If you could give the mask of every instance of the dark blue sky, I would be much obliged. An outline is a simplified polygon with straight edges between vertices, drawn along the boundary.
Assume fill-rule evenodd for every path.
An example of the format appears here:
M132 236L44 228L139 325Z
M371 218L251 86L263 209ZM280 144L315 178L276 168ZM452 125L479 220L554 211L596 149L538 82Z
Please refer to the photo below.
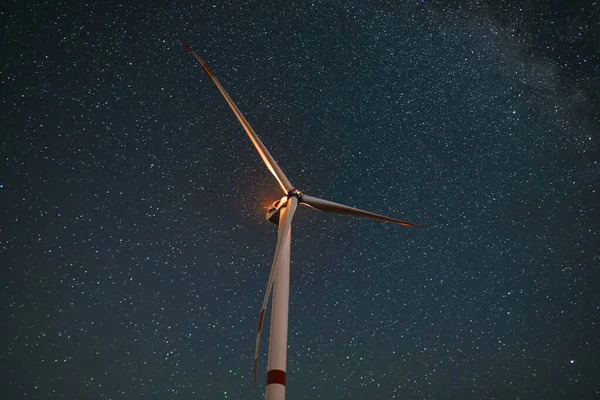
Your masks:
M292 232L291 298L288 361L288 399L592 398L600 396L600 304L599 299L600 199L598 2L458 2L450 7L437 2L326 1L271 4L250 1L158 3L130 7L111 2L32 4L14 1L3 9L0 140L0 311L0 390L10 398L73 399L263 398L268 334L263 339L257 390L251 387L254 334L276 240L276 229L264 219L264 208L282 194L211 80L179 41L184 38L207 62L294 185L309 194L429 226L420 230L299 208Z

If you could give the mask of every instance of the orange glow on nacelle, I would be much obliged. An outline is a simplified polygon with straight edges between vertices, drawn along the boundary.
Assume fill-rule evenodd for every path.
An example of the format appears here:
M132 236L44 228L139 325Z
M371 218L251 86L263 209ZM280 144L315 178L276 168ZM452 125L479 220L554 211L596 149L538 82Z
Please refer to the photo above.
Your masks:
M285 196L280 199L275 201L271 206L267 207L266 217L268 221L269 221L275 224L278 224L279 214L280 210L287 204L287 200L288 200L287 196Z
M287 197L285 196L278 200L277 200L270 204L267 204L264 208L268 210L272 208L275 209L276 209L280 207L280 205L283 206L287 203Z

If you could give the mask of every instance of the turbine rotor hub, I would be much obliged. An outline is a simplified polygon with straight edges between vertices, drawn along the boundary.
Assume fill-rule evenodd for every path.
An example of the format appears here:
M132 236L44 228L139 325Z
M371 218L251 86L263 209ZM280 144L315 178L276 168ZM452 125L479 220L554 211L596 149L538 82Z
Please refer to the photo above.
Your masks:
M287 198L288 197L294 196L297 197L299 203L302 202L302 198L303 194L299 190L294 188L295 189L291 189L287 194Z
M275 201L268 209L266 213L266 219L273 224L278 225L279 223L279 218L282 207L283 209L287 204L287 202L290 197L296 197L299 204L302 200L302 194L299 190L295 189L291 189L284 197L279 200Z

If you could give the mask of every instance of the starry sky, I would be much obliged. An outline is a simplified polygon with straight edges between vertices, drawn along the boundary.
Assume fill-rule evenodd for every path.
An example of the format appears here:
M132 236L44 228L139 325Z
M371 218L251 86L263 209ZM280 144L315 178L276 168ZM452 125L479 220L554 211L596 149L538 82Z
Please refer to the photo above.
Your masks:
M416 230L364 219L326 214L300 206L293 225L287 399L360 399L591 398L600 396L600 134L599 2L595 1L430 1L345 1L271 2L231 1L149 2L142 6L112 2L10 1L2 8L0 130L0 391L11 399L258 399L264 396L268 334L263 336L258 388L251 387L255 331L276 240L276 227L264 220L265 207L282 194L211 80L180 42L184 38L210 66L294 185L305 193L428 226Z

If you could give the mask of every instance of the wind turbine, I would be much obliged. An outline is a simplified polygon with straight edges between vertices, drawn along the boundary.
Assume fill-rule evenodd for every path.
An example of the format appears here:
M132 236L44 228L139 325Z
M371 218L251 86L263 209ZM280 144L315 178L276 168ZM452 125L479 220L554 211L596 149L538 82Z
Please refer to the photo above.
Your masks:
M256 340L254 364L254 386L256 386L256 378L260 341L265 312L272 289L273 291L273 307L271 321L266 392L266 398L273 400L285 400L287 345L289 292L291 224L298 204L303 204L320 211L359 216L410 227L426 227L422 225L414 224L318 198L304 194L293 186L273 158L269 152L213 73L198 55L186 42L182 40L183 44L193 55L212 79L246 132L263 161L276 179L284 193L284 197L274 202L267 212L266 216L268 221L278 225L278 234L277 243L259 319Z

